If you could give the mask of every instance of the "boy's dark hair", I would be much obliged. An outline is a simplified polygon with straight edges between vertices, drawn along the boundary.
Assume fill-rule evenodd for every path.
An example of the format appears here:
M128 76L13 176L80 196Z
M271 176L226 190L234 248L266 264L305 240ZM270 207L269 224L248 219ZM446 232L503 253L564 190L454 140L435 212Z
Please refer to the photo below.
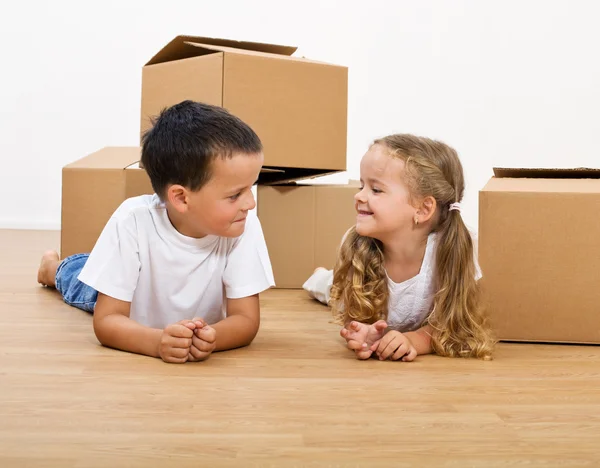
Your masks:
M256 133L244 122L221 107L187 100L163 110L157 118L153 119L153 127L143 134L141 161L150 179L154 190L162 199L168 186L172 184L179 184L196 192L211 179L212 173L212 161L218 157L230 158L237 153L254 154L262 152L262 144Z

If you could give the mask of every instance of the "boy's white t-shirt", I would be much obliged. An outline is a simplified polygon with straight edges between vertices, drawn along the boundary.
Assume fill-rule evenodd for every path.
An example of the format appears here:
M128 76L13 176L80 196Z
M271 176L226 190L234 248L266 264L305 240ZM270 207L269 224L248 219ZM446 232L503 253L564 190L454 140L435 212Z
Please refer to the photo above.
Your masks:
M418 329L432 310L435 293L435 257L438 233L431 233L428 237L425 253L419 273L412 278L400 283L395 283L388 277L388 287L389 291L387 324L391 328L403 332ZM333 281L333 270L319 269L307 280L303 286L310 296L328 305L330 298L330 291ZM477 260L477 248L474 255L476 270L476 280L480 279L482 275ZM472 233L475 247L477 245L475 237Z
M82 282L108 296L131 303L130 318L143 325L155 328L163 328L181 320L201 317L211 325L226 317L226 298L244 298L261 292L275 285L271 265L260 222L254 212L248 212L244 233L235 239L211 235L198 239L183 236L171 224L164 204L155 193L125 200L108 221L78 278Z

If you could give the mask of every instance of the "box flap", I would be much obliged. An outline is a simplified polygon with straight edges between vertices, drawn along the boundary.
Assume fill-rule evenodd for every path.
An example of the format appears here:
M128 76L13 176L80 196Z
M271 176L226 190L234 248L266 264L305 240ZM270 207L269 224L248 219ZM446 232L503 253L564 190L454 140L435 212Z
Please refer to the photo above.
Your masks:
M106 147L97 152L65 166L65 168L120 169L143 169L140 159L141 147ZM274 185L288 183L294 181L332 174L341 171L333 169L310 169L268 166L262 166L257 183L260 185Z
M357 191L357 193L360 188L360 182L351 179L347 180L349 181L336 183L332 182L324 183L316 181L311 179L301 180L292 181L284 183L277 184L277 186L296 187L312 187L316 189L338 188L340 187L347 188L351 188Z
M161 63L202 55L202 49L198 47L193 47L190 43L202 44L214 46L211 50L217 50L221 47L254 51L290 56L298 49L296 47L272 44L261 43L204 37L181 35L175 38L150 59L145 65Z
M196 47L200 52L196 55L200 55L212 53L220 53L236 54L259 57L275 58L279 60L286 60L319 65L340 67L341 66L329 64L325 62L312 60L304 58L294 57L283 54L268 52L244 49L201 43L186 41L185 44L189 46Z
M503 168L494 167L494 173L495 177L502 178L525 178L548 179L600 179L600 169L588 168Z
M340 172L339 170L329 169L316 169L296 168L263 166L259 175L258 182L257 180L258 185L281 185L305 179L308 179L331 174Z
M72 169L124 169L140 160L140 147L105 147L98 151L65 166L65 168Z

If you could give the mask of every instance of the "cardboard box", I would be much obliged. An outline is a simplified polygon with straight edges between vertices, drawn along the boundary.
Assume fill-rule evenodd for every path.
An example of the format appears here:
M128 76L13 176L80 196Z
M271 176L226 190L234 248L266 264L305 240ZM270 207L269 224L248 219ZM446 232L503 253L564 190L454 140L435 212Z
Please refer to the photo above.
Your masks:
M283 186L259 186L257 191L258 205L257 213L263 229L275 277L276 288L300 288L317 267L333 268L337 257L337 253L343 236L349 228L355 224L356 216L353 198L359 188L358 184L343 185L305 185Z
M107 221L121 203L127 198L143 194L153 193L149 178L144 170L132 167L140 160L140 147L107 147L64 167L62 171L62 216L61 239L61 258L78 253L87 253L91 251Z
M479 193L479 258L483 273L482 285L493 325L500 340L538 342L579 343L600 343L600 216L600 170L584 169L496 169L495 175Z
M199 101L224 107L250 125L262 140L265 150L265 167L285 170L281 172L262 173L258 183L295 180L346 170L347 114L347 68L290 56L296 51L295 47L190 36L178 36L161 50L142 68L141 132L150 127L150 118L158 114L162 109L187 99Z

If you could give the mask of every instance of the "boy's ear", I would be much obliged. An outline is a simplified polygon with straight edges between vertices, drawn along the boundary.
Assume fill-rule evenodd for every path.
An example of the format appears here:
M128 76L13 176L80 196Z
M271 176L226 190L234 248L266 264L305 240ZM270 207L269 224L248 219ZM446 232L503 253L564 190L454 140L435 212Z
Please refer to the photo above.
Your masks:
M167 199L176 211L180 212L184 212L188 209L187 194L187 190L183 186L175 184L168 187L167 192Z
M422 199L417 211L419 215L419 221L424 222L428 221L432 218L436 211L437 203L434 197L428 196Z

